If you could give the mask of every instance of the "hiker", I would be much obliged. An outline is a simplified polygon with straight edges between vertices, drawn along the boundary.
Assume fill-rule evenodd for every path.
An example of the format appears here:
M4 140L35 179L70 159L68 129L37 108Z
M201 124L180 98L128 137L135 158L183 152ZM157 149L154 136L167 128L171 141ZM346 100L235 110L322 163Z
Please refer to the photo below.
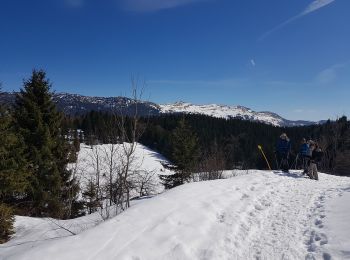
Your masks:
M312 154L309 162L308 173L308 174L311 179L318 180L318 176L317 165L321 160L323 155L323 152L316 142L314 142L310 144L310 150Z
M278 169L282 169L282 171L287 172L289 171L289 155L291 147L290 141L286 133L283 133L279 138L278 142L277 143L276 155Z
M304 137L301 142L300 150L299 151L299 155L301 159L303 171L303 174L307 174L308 170L308 163L310 159L311 155L310 154L309 141L308 143Z

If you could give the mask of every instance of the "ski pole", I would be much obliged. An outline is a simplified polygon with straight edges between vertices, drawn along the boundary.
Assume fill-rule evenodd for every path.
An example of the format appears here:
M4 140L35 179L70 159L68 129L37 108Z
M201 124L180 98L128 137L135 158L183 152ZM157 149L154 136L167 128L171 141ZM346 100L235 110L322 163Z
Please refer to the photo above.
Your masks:
M267 158L266 157L261 145L258 145L258 148L261 152L267 164L270 171L271 171L271 168Z

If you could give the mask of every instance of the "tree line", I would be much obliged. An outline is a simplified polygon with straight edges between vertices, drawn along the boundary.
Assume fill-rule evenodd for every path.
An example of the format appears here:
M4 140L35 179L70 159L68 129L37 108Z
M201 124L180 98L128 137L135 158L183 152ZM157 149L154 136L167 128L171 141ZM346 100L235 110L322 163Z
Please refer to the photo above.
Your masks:
M320 166L320 170L330 174L349 175L349 165L345 162L349 161L350 143L350 123L345 116L333 121L328 120L325 124L293 127L278 127L262 123L236 119L222 119L203 115L187 114L164 114L140 119L140 124L146 129L140 139L141 143L159 152L176 164L179 159L175 156L176 145L180 141L174 142L175 130L180 126L185 124L195 136L198 152L196 156L197 168L206 159L214 154L221 159L222 168L227 169L241 168L246 169L266 169L266 164L256 146L261 144L272 166L276 167L275 158L276 142L281 133L286 133L291 140L292 146L292 151L289 164L293 165L299 150L302 138L311 139L318 142L324 152L324 156ZM113 118L107 113L92 111L82 116L65 118L67 129L74 128L82 129L84 133L84 142L108 143L108 126Z

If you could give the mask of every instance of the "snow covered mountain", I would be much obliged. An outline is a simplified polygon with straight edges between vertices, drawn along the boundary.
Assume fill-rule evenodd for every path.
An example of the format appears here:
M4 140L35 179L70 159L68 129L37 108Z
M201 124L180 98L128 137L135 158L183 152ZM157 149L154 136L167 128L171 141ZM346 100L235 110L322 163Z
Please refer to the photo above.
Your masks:
M63 93L53 93L53 100L56 104L59 110L63 112L68 115L81 115L87 113L91 111L96 111L109 112L113 111L117 113L122 112L127 114L132 112L135 108L135 103L132 99L124 97L102 97L86 96L77 94ZM142 115L155 115L159 114L159 106L154 103L145 101L145 102L138 103L138 113ZM15 100L16 93L4 92L0 94L0 103L7 104L13 104Z
M243 106L232 106L212 104L206 105L198 105L182 102L178 102L171 104L159 105L155 103L146 101L138 104L138 113L145 116L150 115L154 116L164 114L179 113L200 114L220 118L230 119L231 118L237 118L245 120L256 121L274 125L275 126L284 126L288 127L295 126L302 126L320 123L321 122L301 121L303 120L295 121L288 120L275 113L269 112L257 112ZM55 93L53 96L53 100L57 105L58 109L69 115L81 115L93 110L107 112L111 111L129 113L135 110L135 102L131 99L124 97L94 97L65 93ZM15 97L15 93L3 92L0 96L0 103L6 103L10 104L14 103Z
M163 113L178 113L201 114L214 117L229 119L233 118L237 118L245 120L256 121L274 125L275 126L285 126L289 127L294 126L302 126L306 125L315 124L315 122L305 121L300 120L298 121L293 121L285 119L275 113L269 112L258 112L254 111L249 108L242 106L232 106L212 104L204 105L196 105L188 103L182 102L177 102L172 104L160 105L161 111Z

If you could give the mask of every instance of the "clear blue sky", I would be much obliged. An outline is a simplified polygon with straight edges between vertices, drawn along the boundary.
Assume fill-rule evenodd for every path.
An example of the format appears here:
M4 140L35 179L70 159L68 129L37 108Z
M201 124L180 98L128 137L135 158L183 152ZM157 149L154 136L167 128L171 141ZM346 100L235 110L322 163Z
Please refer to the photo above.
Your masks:
M46 70L56 91L102 96L128 95L130 75L137 74L147 82L145 98L160 103L166 103L181 100L199 104L204 103L237 104L247 106L259 111L266 110L276 112L289 119L309 119L314 120L337 117L343 114L350 116L350 0L152 0L1 0L0 7L0 79L5 90L18 90L33 68L42 68Z

